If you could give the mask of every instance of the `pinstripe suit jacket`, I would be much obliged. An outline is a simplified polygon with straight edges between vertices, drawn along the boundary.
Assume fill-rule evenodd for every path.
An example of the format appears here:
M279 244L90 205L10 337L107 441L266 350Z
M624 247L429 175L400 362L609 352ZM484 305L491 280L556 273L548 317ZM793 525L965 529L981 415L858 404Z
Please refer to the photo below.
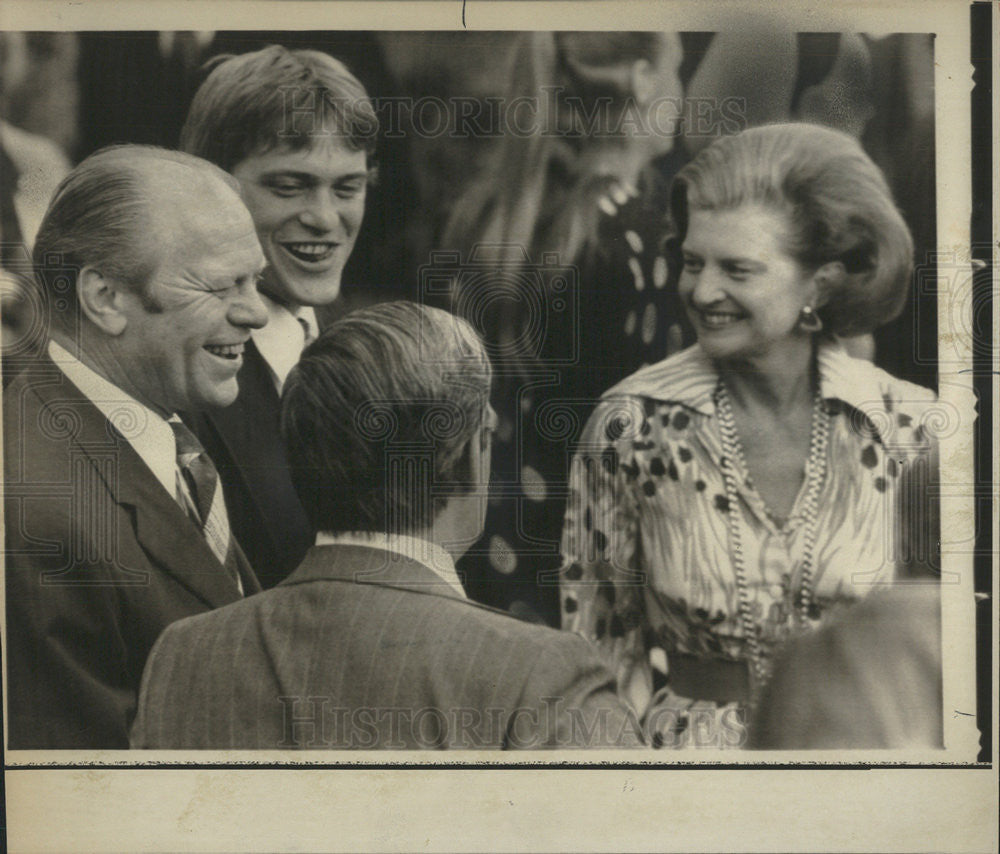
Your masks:
M186 619L169 627L157 642L146 667L132 740L133 748L273 749L278 748L489 748L603 746L637 746L639 726L615 695L613 678L582 637L519 621L507 614L464 599L424 565L371 546L332 545L312 548L301 566L278 587L209 614Z

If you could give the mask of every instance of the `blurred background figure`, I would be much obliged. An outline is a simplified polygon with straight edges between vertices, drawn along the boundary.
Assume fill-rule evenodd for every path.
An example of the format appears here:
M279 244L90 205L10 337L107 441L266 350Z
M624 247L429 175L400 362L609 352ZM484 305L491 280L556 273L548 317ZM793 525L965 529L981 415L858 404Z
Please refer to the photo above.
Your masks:
M51 197L60 181L69 172L70 164L63 150L52 140L17 126L9 121L11 106L16 108L17 96L23 94L25 81L34 73L40 73L33 61L33 47L37 53L39 41L30 42L25 33L0 32L0 302L2 321L3 374L4 384L41 351L47 334L41 302L31 285L32 270L31 253L35 237Z
M471 595L532 620L557 621L557 584L538 580L556 569L568 461L576 437L571 424L581 424L603 386L666 354L668 334L679 338L680 311L667 292L668 269L662 253L663 215L653 207L656 174L650 164L674 149L681 110L680 39L673 33L522 33L515 48L505 106L505 129L494 154L493 168L469 185L454 205L438 247L454 255L459 265L449 297L454 311L474 322L487 340L498 371L494 403L500 417L493 475L497 494L487 519L487 537L463 562Z
M842 749L943 748L940 548L939 456L936 443L928 451L913 458L901 473L897 497L898 552L895 557L899 582L894 589L881 591L835 617L815 634L792 641L776 661L773 679L765 688L750 728L749 747L764 749Z
M455 203L439 245L467 259L486 243L511 247L491 261L509 278L530 275L548 253L552 265L573 270L583 318L590 319L589 310L613 312L613 318L601 313L602 325L576 321L575 328L547 324L541 336L529 328L540 320L523 293L498 286L499 306L485 315L494 346L502 358L516 366L545 364L546 349L558 353L571 343L589 358L587 369L628 370L642 362L636 346L660 358L665 350L666 324L660 324L659 335L641 335L641 323L625 328L624 318L637 306L640 316L666 283L666 270L653 271L653 259L663 235L662 213L649 205L657 174L652 163L675 149L683 100L678 72L682 47L676 33L522 33L512 65L504 131L492 169L470 185ZM457 281L455 299L461 307L475 313L488 298L484 281ZM580 336L578 341L559 340L559 336Z
M490 105L505 102L511 83L514 61L524 34L516 32L433 32L391 31L375 33L384 72L379 92L380 118L386 131L380 143L380 190L391 204L386 220L386 234L396 233L399 241L385 241L385 249L399 275L398 284L415 298L419 295L420 267L429 263L430 253L442 247L441 237L456 202L472 182L489 180L503 144L503 128ZM370 285L351 292L349 282L347 299L379 298ZM383 290L389 281L371 282Z
M750 747L761 749L874 749L943 747L942 725L940 591L936 583L906 586L876 594L846 611L815 633L796 640L777 661L773 678L765 690L751 728Z

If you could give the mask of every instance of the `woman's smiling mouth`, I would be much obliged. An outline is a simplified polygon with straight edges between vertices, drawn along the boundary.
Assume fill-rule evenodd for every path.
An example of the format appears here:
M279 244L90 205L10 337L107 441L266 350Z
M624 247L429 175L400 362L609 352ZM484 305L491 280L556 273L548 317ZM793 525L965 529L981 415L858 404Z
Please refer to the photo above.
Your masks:
M697 315L702 325L709 329L721 329L729 326L743 318L742 314L731 312L714 311L706 310L697 310Z

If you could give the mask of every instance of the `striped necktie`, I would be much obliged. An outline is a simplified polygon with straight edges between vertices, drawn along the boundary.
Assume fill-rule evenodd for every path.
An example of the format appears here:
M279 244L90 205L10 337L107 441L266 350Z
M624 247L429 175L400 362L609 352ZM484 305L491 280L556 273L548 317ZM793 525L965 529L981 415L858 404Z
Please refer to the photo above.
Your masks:
M212 462L191 430L178 419L168 421L175 435L178 472L178 499L204 536L213 552L233 578L242 594L243 590L233 548L233 542L218 474ZM182 476L187 487L186 492L179 481Z

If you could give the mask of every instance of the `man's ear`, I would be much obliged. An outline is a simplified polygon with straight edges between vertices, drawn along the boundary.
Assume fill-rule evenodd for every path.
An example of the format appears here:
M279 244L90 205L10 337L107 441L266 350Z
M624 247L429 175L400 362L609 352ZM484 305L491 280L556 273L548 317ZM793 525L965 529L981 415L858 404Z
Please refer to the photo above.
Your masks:
M477 477L481 451L478 434L473 436L466 442L454 467L454 476L456 481L465 484L474 483Z
M841 286L847 274L842 261L831 261L818 268L811 277L815 295L811 306L817 309L822 307L828 303L831 297Z
M118 282L105 276L93 267L84 267L80 272L77 279L77 291L78 301L82 312L90 321L108 335L117 336L123 333L127 324L127 319L124 309L124 293L122 285Z
M492 443L481 428L466 442L455 465L455 476L458 481L469 485L469 489L476 491L484 484L489 483Z

